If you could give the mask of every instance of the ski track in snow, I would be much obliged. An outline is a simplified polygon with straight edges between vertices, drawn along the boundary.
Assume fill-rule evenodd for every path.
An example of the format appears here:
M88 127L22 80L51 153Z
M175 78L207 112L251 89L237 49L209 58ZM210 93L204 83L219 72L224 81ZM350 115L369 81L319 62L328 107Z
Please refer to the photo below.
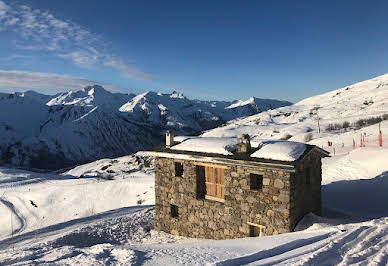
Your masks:
M341 225L321 231L313 231L310 237L305 236L308 231L292 233L301 235L294 240L289 240L290 234L267 237L273 239L274 247L262 250L261 238L238 239L233 243L228 240L215 241L209 240L180 239L171 235L169 240L163 233L152 237L152 228L148 228L150 222L153 218L153 208L144 207L131 207L108 212L91 217L75 220L24 234L20 234L12 240L6 239L0 242L0 261L1 265L18 264L41 264L85 262L100 265L114 264L149 265L159 265L165 262L174 264L199 265L203 264L216 265L346 265L360 263L367 261L374 265L386 265L388 257L388 226L386 218L359 224ZM12 242L17 246L12 257L3 260L4 252L7 254ZM250 252L256 248L261 251L255 252ZM50 261L51 256L56 259Z
M14 218L12 217L16 217L19 227L18 228L14 228L12 233L15 234L17 234L23 231L26 225L26 222L24 218L15 207L12 202L8 201L3 197L0 197L0 202L3 204L10 210L12 219Z
M75 198L78 193L88 194L86 201L91 198L90 189L96 189L94 193L99 194L109 186L117 187L113 192L124 195L128 193L137 194L132 202L149 196L151 187L146 183L132 191L122 190L124 184L134 179L143 182L150 179L138 179L150 174L144 165L153 163L142 158L141 155L102 160L78 167L67 172L60 176L55 174L38 174L21 170L1 169L0 189L8 192L0 198L0 207L4 206L13 213L17 224L13 237L9 236L0 240L0 265L23 264L58 265L111 265L296 265L388 265L388 220L383 204L386 200L387 170L380 174L371 168L365 169L364 164L360 164L361 154L373 162L381 153L374 149L356 150L347 155L325 159L323 165L324 178L323 182L324 208L327 217L306 216L297 232L260 238L250 238L218 241L210 240L185 239L153 230L153 219L154 211L152 205L118 208L82 218L71 218L62 222L53 220L46 226L34 229L24 215L33 215L37 219L42 216L32 211L39 211L53 204L58 204L54 194L46 195L45 202L33 200L40 207L34 208L28 201L34 194L34 190L43 185L46 192L53 188L65 186L72 189ZM115 180L98 181L95 177L103 174L110 170L115 170ZM363 216L346 216L354 210L353 205L359 206L358 210ZM355 190L357 195L348 195L346 202L341 195ZM25 191L26 187L28 192L25 199L17 191ZM368 212L374 204L378 206L373 213ZM357 198L361 198L365 205L359 205ZM73 188L91 186L88 190ZM86 178L73 178L84 174ZM87 204L83 202L83 208L90 208ZM325 199L328 195L335 200ZM358 196L362 190L364 197ZM16 246L13 251L10 246Z
M272 249L264 250L254 254L249 255L231 259L230 259L213 264L218 266L235 265L244 265L259 261L264 264L266 259L271 259L271 264L280 263L288 259L286 258L281 258L289 252L291 251L293 252L298 249L302 247L309 246L318 243L322 242L324 240L331 239L331 233L313 237L305 239L299 239L283 245L278 246ZM306 251L301 251L303 252L297 254L298 256L305 255ZM319 246L324 245L323 243Z

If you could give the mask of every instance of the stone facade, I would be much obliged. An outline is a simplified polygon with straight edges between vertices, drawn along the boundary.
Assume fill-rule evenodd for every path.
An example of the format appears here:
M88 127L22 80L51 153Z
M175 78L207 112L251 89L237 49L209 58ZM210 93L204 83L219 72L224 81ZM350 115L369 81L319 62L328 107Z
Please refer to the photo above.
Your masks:
M261 168L254 166L226 165L218 164L224 168L224 198L223 202L203 198L203 192L197 172L197 162L193 160L179 160L171 158L156 157L155 164L155 185L156 205L155 228L172 234L190 237L214 239L224 239L244 237L249 236L253 226L263 228L263 235L270 235L288 232L292 231L299 220L308 212L314 212L320 215L321 207L321 156L312 152L292 169ZM251 189L250 174L257 174L262 175L262 188L257 190ZM183 176L175 176L175 162L183 163Z

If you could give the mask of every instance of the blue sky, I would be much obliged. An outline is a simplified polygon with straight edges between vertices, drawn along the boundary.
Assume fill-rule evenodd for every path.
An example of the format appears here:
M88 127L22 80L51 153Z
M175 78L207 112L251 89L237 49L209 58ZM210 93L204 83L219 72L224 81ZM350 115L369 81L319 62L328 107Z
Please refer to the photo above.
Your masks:
M44 0L14 1L0 0L0 91L34 88L45 93L54 93L60 90L80 88L90 83L100 83L114 90L137 93L149 90L167 92L178 90L191 98L228 100L253 96L264 98L275 98L295 101L380 75L388 72L388 16L388 1L169 1L60 1Z

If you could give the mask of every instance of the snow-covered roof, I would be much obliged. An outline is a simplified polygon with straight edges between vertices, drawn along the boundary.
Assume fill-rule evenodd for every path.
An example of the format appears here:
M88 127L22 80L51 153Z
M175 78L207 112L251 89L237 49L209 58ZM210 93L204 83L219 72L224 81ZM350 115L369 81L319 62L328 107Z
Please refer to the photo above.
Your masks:
M302 156L306 149L306 144L297 142L287 141L264 141L259 145L259 149L252 154L251 153L251 157L256 158L269 159L283 161L294 161L298 159Z
M170 148L176 150L187 151L198 152L209 153L213 153L225 155L232 155L236 147L237 142L237 138L233 137L199 137L195 138L189 138L185 139L180 143Z
M303 155L307 148L307 145L303 143L280 140L259 140L251 143L254 152L250 156L253 158L292 162L298 160ZM232 155L235 153L238 140L236 137L175 137L175 141L180 143L170 148L177 151L183 151L218 154L223 155Z

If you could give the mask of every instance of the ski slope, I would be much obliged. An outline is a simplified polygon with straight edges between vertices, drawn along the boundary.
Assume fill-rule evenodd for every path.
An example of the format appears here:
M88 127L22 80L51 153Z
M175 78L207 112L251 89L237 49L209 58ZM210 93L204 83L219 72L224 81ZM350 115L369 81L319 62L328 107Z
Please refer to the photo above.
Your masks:
M244 134L249 134L252 141L259 141L263 139L275 140L286 139L293 141L306 142L325 148L334 153L333 147L336 147L336 152L349 152L352 148L354 139L357 146L360 144L361 135L365 135L366 140L370 140L369 144L372 146L378 146L379 124L357 126L360 119L380 118L385 117L385 120L381 122L381 129L384 137L385 145L388 145L388 73L381 76L341 88L324 94L311 97L301 101L293 105L266 111L243 119L239 119L228 122L226 125L205 132L202 136L207 137L235 137ZM340 125L341 128L335 129L327 129L336 124ZM333 142L333 146L327 147L328 140ZM346 127L342 128L346 121L350 124Z

